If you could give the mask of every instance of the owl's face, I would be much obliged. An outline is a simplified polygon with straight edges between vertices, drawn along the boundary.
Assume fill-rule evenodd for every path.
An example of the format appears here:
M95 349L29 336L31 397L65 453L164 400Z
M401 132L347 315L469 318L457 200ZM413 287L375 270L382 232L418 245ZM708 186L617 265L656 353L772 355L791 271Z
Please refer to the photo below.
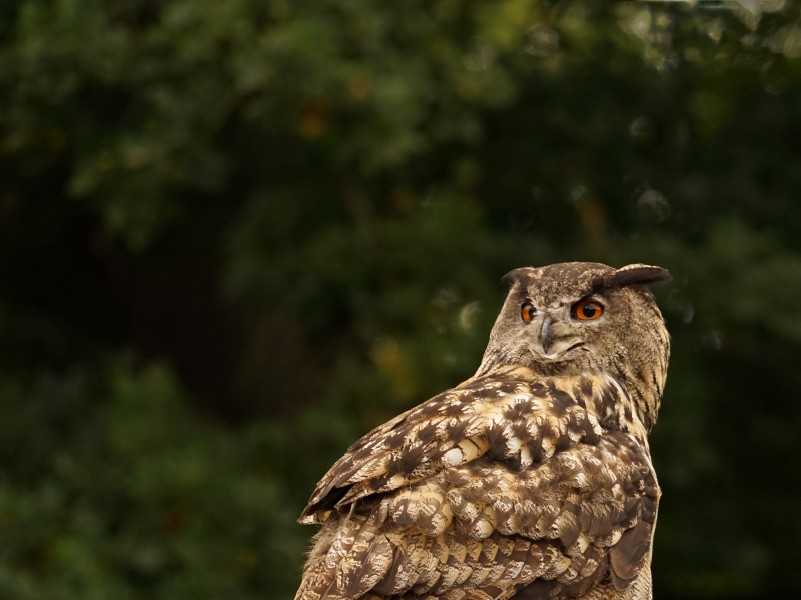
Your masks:
M511 285L509 295L492 331L484 361L490 368L505 365L523 365L545 374L577 374L590 371L614 372L617 364L631 364L639 357L645 360L662 347L667 337L662 318L650 292L645 288L647 284L669 279L667 271L658 267L632 265L617 270L598 263L563 263L545 267L516 269L505 277Z

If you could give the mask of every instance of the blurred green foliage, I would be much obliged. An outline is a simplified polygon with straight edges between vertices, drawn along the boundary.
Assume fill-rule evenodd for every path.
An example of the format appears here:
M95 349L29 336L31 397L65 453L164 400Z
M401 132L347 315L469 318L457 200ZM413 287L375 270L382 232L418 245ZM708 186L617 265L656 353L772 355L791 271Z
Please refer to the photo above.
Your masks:
M293 524L315 482L350 442L373 426L473 373L504 291L497 279L510 268L561 261L651 262L671 268L676 280L657 290L675 345L669 382L652 448L664 495L655 543L656 598L769 598L801 592L797 463L801 450L801 311L801 13L793 2L602 3L585 0L516 0L377 3L367 0L13 0L0 5L0 409L0 596L11 598L292 598L310 530Z
M150 365L135 372L123 359L93 368L43 376L26 390L3 389L4 396L17 401L2 423L4 480L0 494L3 534L0 592L4 598L264 598L266 590L287 588L281 576L295 567L292 559L304 549L290 528L294 511L284 500L273 468L264 461L284 437L266 422L235 435L193 418L177 383L164 366Z

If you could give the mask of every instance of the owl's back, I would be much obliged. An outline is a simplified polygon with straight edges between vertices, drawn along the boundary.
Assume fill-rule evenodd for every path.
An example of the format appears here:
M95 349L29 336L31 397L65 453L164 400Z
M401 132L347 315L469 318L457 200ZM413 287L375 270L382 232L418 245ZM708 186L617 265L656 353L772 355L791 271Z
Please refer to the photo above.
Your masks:
M320 482L300 521L324 523L304 572L297 600L376 598L508 598L517 593L520 598L577 597L604 581L612 589L625 589L638 578L648 559L659 493L642 432L624 419L615 423L619 430L605 428L619 415L611 409L626 401L624 388L601 377L542 377L525 368L513 368L467 381L374 430L355 443Z

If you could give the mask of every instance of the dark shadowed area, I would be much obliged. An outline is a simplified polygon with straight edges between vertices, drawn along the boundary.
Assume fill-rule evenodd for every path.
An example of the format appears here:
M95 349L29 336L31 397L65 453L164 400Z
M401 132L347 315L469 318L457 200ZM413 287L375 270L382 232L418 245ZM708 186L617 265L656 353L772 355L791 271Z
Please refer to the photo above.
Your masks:
M801 98L801 10L796 2L598 2L594 0L464 0L381 2L366 0L9 0L0 5L0 502L0 597L19 599L291 599L313 528L294 524L316 481L351 442L374 426L473 374L506 291L499 278L514 267L572 260L658 264L671 270L674 281L654 288L673 338L672 368L651 448L663 493L653 561L656 599L787 598L801 593L801 483Z

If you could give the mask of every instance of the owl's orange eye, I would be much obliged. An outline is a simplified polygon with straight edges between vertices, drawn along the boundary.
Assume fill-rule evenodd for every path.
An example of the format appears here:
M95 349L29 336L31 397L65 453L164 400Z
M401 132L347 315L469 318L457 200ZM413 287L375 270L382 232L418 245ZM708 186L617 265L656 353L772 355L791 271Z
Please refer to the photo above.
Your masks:
M528 323L532 321L536 313L536 310L533 305L529 302L524 302L521 307L521 317L524 322Z
M593 320L598 318L604 314L604 307L596 301L585 298L577 303L572 307L572 313L574 317L580 320Z

